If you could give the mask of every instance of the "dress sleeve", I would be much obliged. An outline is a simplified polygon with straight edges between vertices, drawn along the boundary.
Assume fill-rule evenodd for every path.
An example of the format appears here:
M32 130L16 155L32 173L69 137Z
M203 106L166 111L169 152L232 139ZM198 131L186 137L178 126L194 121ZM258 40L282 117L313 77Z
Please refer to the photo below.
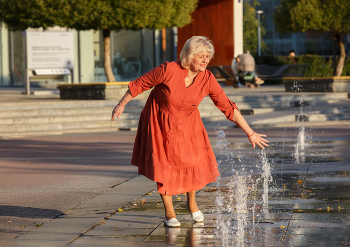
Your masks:
M137 79L129 83L129 88L133 98L147 90L148 90L164 81L166 70L169 63L165 62L148 72L143 75Z
M224 91L213 75L211 74L209 81L209 95L212 100L218 109L222 111L225 115L228 120L233 121L233 117L234 111L235 109L239 110L235 103L232 102L225 93Z

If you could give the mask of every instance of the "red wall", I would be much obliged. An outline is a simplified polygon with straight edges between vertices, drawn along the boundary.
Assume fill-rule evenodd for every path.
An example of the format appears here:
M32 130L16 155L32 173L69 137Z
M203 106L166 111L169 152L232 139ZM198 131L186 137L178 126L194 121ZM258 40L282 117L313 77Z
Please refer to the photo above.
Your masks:
M209 65L230 65L232 61L233 57L233 0L199 0L197 9L195 11L192 15L193 22L185 27L178 29L178 55L179 55L186 40L193 36L205 36L212 40L215 48L215 54Z

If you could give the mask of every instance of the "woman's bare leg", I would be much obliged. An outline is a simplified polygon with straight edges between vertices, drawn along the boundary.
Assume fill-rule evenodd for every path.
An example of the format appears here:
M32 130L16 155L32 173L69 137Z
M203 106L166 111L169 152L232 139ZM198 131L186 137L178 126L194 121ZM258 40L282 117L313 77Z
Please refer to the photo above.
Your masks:
M165 209L165 214L166 220L170 220L172 218L176 218L176 215L174 209L172 200L172 196L170 195L166 195L160 194L163 201L163 202Z
M193 213L199 211L199 209L196 202L195 197L196 191L189 191L191 192L187 192L187 196L188 200L187 204L192 214Z

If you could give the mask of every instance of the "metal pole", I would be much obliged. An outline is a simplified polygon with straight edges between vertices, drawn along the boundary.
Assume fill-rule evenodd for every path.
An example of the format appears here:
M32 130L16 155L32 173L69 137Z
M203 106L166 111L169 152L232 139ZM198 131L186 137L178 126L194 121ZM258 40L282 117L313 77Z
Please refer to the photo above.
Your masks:
M261 48L260 37L261 33L260 26L260 14L258 14L258 56L261 56Z
M78 47L77 46L78 50L78 83L81 83L81 49L80 45L81 47L80 36L80 31L77 31Z
M173 48L174 46L173 51L173 59L171 59L175 61L179 59L177 57L178 47L178 29L177 27L173 27Z
M264 13L263 12L262 10L258 10L257 12L258 16L258 56L261 56L261 35L260 20L260 14Z
M160 42L159 38L160 40L160 30L154 30L154 55L155 53L154 67L155 67L161 64L160 57L160 53L161 47Z
M9 32L10 36L10 50L11 66L10 70L11 82L11 86L14 86L15 82L14 81L14 49L13 45L14 47L13 36L13 31L11 31Z
M335 49L336 51L336 42L334 38L333 41L333 75L335 75L337 67L336 60Z
M23 36L23 46L24 62L23 60L24 70L25 76L24 77L26 81L25 80L26 88L26 94L29 95L30 95L30 78L28 68L27 58L28 60L27 51L27 35L26 31L24 31L22 32Z

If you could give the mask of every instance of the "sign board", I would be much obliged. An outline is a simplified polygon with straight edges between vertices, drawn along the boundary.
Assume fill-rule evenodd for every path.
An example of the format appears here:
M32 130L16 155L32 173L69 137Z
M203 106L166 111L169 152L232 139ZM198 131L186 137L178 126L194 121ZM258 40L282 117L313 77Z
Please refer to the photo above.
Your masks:
M71 73L69 69L35 69L34 72L35 75L70 75Z
M74 65L74 35L73 31L26 31L27 41L27 69L56 68L62 68L73 69Z

